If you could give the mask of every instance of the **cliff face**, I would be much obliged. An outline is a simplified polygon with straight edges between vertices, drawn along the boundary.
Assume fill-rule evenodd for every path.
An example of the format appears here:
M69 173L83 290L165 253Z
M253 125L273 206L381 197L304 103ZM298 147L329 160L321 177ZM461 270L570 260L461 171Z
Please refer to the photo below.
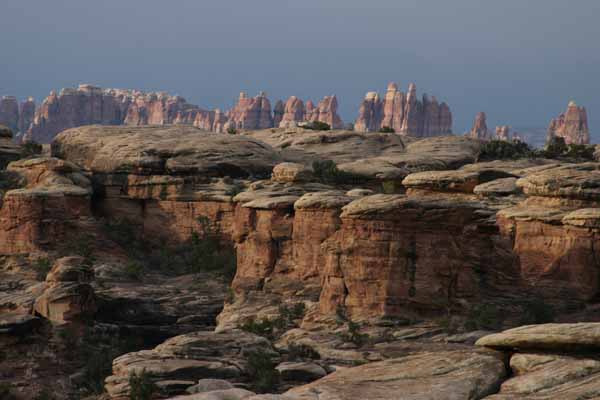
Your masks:
M355 123L355 130L360 131L377 131L384 127L394 129L398 134L420 137L425 137L450 134L452 130L452 115L446 103L439 103L435 97L430 98L425 94L421 100L417 100L416 85L410 84L407 94L400 91L395 83L390 83L382 100L376 92L368 92L360 107L359 116Z
M575 102L571 101L569 104L566 112L561 114L556 118L552 120L548 129L548 140L554 137L562 137L567 144L589 144L590 140L586 108L577 106Z

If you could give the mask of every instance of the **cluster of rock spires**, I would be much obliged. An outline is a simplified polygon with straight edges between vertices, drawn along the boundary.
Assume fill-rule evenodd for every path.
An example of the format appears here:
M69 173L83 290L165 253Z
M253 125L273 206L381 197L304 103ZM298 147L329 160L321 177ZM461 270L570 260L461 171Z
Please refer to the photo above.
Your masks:
M384 127L390 128L399 134L418 137L426 137L450 134L452 130L452 114L447 104L443 102L439 104L435 96L430 99L424 94L422 100L418 100L415 84L410 83L407 95L400 91L395 83L390 83L382 100L377 92L368 92L360 107L359 114L354 126L355 130L366 132L378 131Z
M494 134L489 130L487 124L487 117L485 112L478 112L475 118L473 126L469 132L465 133L465 136L486 141L490 140L519 141L523 140L517 132L511 133L511 127L507 125L496 126Z
M568 105L566 112L561 114L556 118L552 120L548 129L548 141L555 137L562 137L567 144L590 144L590 135L588 125L586 107L580 107L572 100Z
M3 97L0 106L0 123L19 133L20 140L48 143L59 133L70 128L94 124L107 125L127 125L132 126L177 124L194 126L207 131L225 132L231 129L242 130L261 129L283 126L294 126L304 123L318 121L327 123L334 129L340 129L344 126L337 112L337 100L335 96L327 96L315 106L310 100L305 104L294 96L285 103L278 101L273 111L270 102L263 92L252 98L241 92L236 104L231 110L224 112L219 109L209 111L189 103L182 96L172 96L164 92L146 93L137 90L105 89L85 84L75 89L63 89L60 93L52 92L36 111L34 100L30 99L19 105L15 97Z

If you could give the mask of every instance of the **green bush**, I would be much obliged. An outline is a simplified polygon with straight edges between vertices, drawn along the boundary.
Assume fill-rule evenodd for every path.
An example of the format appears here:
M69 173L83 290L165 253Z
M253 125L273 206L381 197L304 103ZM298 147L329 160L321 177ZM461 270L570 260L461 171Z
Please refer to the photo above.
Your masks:
M594 160L595 145L573 144L569 144L566 151L564 155L566 157L577 159L582 159L588 161Z
M568 150L564 138L555 136L555 137L550 138L541 154L547 158L557 158L565 154Z
M250 385L252 390L258 393L264 393L273 392L280 381L280 377L279 373L275 368L275 364L270 355L263 351L253 351L247 355L247 372L250 379Z
M38 392L36 396L32 399L35 400L54 400L55 398L50 389L46 388L44 388L39 392ZM0 398L4 399L1 397L0 397Z
M348 321L348 333L340 333L340 337L343 341L348 342L354 343L356 346L361 347L367 343L370 339L369 335L360 333L360 325L352 321Z
M51 261L47 258L39 258L34 262L33 267L36 273L36 279L39 281L43 281L45 280L47 275L51 269L52 267Z
M0 383L0 399L5 400L17 400L17 398L14 394L12 390L12 385L5 383Z
M145 270L144 265L138 262L134 261L128 263L125 267L124 272L125 274L129 279L137 281L141 281L144 275Z
M41 154L43 149L41 144L39 144L33 141L29 141L24 143L23 143L20 148L21 157L25 158L34 157Z
M365 182L367 178L355 174L343 171L338 169L334 161L330 160L317 160L312 163L312 167L315 178L326 184L360 184Z
M380 134L381 133L395 133L395 130L393 128L386 126L384 126L379 129Z
M129 400L151 400L153 395L158 392L158 388L150 378L145 369L144 369L138 374L132 372L129 377L129 383L130 389Z
M234 127L230 127L227 129L227 133L233 135L234 135L238 133L237 129L233 128Z
M470 331L479 330L486 330L484 329L495 330L501 328L503 320L503 317L500 311L494 305L486 304L481 304L473 307L470 311L464 325L465 329Z
M384 181L382 184L382 190L384 194L392 194L396 193L396 185L394 181Z
M504 159L510 159L529 158L534 156L534 153L527 143L520 141L491 140L482 145L481 149L478 156L478 161L482 161Z
M313 121L302 126L306 129L308 129L318 131L329 131L331 128L329 124L319 121Z
M259 321L257 319L251 318L243 323L240 327L244 331L258 335L270 339L274 339L274 331L277 325L276 320L272 320L265 318Z

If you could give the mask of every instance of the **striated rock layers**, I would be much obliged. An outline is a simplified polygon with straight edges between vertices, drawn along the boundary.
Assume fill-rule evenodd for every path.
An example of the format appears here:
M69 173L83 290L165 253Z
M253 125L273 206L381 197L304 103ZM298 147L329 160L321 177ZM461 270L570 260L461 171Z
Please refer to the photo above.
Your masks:
M377 131L384 127L390 128L403 135L422 137L451 134L452 130L452 115L447 103L439 103L435 97L430 98L424 94L422 100L417 100L416 86L410 83L407 95L400 91L395 83L390 83L382 100L377 92L368 92L360 107L359 116L355 123L355 130L360 131Z
M548 129L548 141L555 137L562 137L567 144L590 144L590 137L587 118L587 113L585 107L578 107L575 102L571 101L569 104L566 112L561 114L556 118L552 120Z

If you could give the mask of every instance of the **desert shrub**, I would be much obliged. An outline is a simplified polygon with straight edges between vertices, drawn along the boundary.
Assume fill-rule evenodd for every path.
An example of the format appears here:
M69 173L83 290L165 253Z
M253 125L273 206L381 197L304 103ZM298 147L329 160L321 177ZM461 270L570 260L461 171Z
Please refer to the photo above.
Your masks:
M258 393L264 393L273 392L280 379L279 373L275 368L275 364L270 355L263 351L253 351L248 354L247 359L247 371L251 384L251 390L252 390Z
M343 341L348 342L354 343L356 346L360 347L366 344L370 339L369 335L360 333L360 325L352 321L348 321L348 331L345 333L340 333L340 337Z
M133 261L126 264L124 271L125 275L130 279L137 281L141 281L143 277L145 270L144 265L139 262L135 261Z
M271 320L267 318L264 318L259 321L259 320L252 318L244 322L240 327L244 331L251 333L271 339L275 338L274 337L274 331L277 325L276 320Z
M55 397L51 391L51 390L47 388L43 388L40 392L39 391L33 399L34 400L53 400L56 398Z
M569 144L564 154L565 157L585 160L590 161L594 160L595 145L573 144Z
M488 329L493 330L498 329L502 326L503 318L498 308L493 305L487 304L473 306L468 315L464 325L465 329L470 331L477 330Z
M346 308L343 304L338 304L336 308L335 316L338 323L339 324L341 324L349 320Z
M314 360L320 359L320 354L314 349L310 346L303 344L290 344L288 347L288 361L296 361L309 359Z
M235 196L240 193L244 191L245 187L241 184L237 183L234 183L231 188L228 189L225 194L229 196Z
M340 170L338 168L334 161L330 160L317 160L312 163L312 166L314 176L323 183L328 184L359 184L364 183L366 179L359 175Z
M478 158L478 161L494 160L501 159L516 159L533 157L534 153L527 143L520 141L491 140L482 145Z
M89 265L93 264L94 260L95 260L93 255L95 238L91 235L87 234L83 234L75 236L71 235L63 244L60 249L61 256L67 256L76 255L84 258L84 262Z
M522 325L533 324L540 324L553 322L555 316L555 312L554 308L550 305L545 303L542 298L534 298L525 302L521 306L522 312L522 316L520 322Z
M304 128L317 131L329 131L331 128L329 124L319 121L313 121L302 126L304 127Z
M14 394L12 390L12 385L5 383L0 383L0 399L5 400L17 400L17 398Z
M158 391L158 388L150 378L145 369L144 369L138 374L136 374L135 371L130 374L129 379L130 392L129 397L130 400L151 400L153 395Z
M386 126L384 126L379 129L380 134L381 133L395 133L395 130L393 128Z
M234 127L230 127L227 129L227 133L233 135L234 135L238 133L237 129L233 128Z
M549 158L557 158L561 156L567 152L567 146L563 137L551 137L544 148L542 152L542 156Z
M37 143L33 141L29 141L24 143L20 146L20 149L21 157L25 158L34 157L42 153L42 145Z
M279 314L280 314L278 319L282 321L281 323L287 326L294 324L294 321L301 319L304 317L306 310L305 304L301 302L293 305L294 306L289 307L285 305L281 305L279 308Z
M52 267L51 261L47 258L43 257L45 258L39 258L33 263L33 267L36 273L36 279L39 281L43 281L45 280L47 275L51 269Z
M392 194L396 193L396 185L394 181L384 181L382 184L382 189L383 193L388 194Z

